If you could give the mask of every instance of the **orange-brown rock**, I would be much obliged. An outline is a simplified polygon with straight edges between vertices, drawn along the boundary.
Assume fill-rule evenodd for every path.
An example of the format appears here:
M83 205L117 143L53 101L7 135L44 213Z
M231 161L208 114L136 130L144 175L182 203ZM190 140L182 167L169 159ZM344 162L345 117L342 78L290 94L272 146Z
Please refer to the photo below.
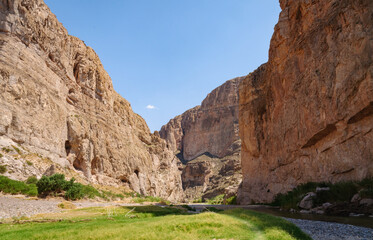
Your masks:
M86 179L93 183L106 184L110 182L120 185L127 185L138 192L147 195L155 195L172 200L178 200L182 198L181 178L173 152L167 149L165 141L150 132L144 120L132 111L130 104L113 89L112 82L95 52L83 42L75 37L68 35L67 31L51 12L42 0L2 0L0 4L0 135L17 143L31 151L41 153L51 158L54 162L82 173Z
M230 186L238 186L241 180L240 161L240 147L241 142L239 138L238 123L238 88L240 81L245 77L239 77L228 81L211 92L203 101L201 105L187 111L181 115L170 120L169 123L163 126L160 132L160 136L166 140L169 146L186 166L180 167L183 169L182 176L183 188L187 199L206 198L210 198L220 194L224 194L226 188Z
M246 78L240 86L240 134L242 141L242 161L243 183L240 195L241 203L260 202L270 202L276 194L286 192L301 183L312 181L338 181L360 179L373 176L373 8L373 0L333 0L329 1L317 0L308 1L280 0L282 10L271 41L268 62Z

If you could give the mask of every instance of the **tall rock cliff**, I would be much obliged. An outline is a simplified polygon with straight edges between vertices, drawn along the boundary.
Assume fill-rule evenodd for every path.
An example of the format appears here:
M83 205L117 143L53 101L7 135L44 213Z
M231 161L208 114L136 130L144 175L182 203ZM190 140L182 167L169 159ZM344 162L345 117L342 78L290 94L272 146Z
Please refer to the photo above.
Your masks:
M126 185L138 192L147 195L156 195L172 200L180 200L182 196L181 178L173 152L168 149L164 140L151 134L144 120L132 111L130 104L114 91L111 80L95 52L76 37L70 36L42 0L0 0L0 136L5 142L13 141L28 149L49 156L54 162L82 173L89 182L105 184L109 182Z
M360 179L373 176L373 8L373 0L333 0L329 1L317 0L280 0L282 10L272 38L269 53L269 61L247 77L240 86L240 112L239 121L242 144L242 160L243 182L240 198L242 203L271 201L276 194L286 192L301 183L312 181L338 181Z
M183 166L182 179L185 194L188 199L202 198L210 198L219 194L223 194L229 186L237 188L241 180L240 165L240 150L241 142L239 138L238 123L238 90L239 84L245 77L239 77L228 81L211 92L203 101L201 105L189 110L169 121L169 123L163 126L160 132L160 136L165 139L170 147L185 165Z

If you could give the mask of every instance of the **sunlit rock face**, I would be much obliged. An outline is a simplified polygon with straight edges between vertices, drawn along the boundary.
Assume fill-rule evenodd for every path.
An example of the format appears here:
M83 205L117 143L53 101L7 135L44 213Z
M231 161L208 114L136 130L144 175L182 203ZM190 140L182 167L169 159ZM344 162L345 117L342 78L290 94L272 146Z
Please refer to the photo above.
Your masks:
M61 164L79 173L92 183L122 185L126 185L136 191L145 195L155 195L172 200L179 200L183 197L180 173L173 152L168 149L164 140L150 133L147 125L141 117L133 112L129 103L114 91L111 79L103 67L96 53L82 41L75 37L68 35L67 31L51 12L42 0L1 0L0 5L0 134L24 146L47 155L56 163Z
M328 1L316 0L310 1L280 0L282 10L271 41L268 62L247 77L240 85L239 118L240 135L242 142L242 161L243 183L240 195L240 203L261 202L270 202L276 194L286 192L299 184L311 181L329 181L333 182L360 179L373 176L373 10L373 0L338 0Z
M203 100L201 105L189 110L169 121L169 123L163 126L160 132L160 136L165 139L168 145L185 165L181 166L183 170L182 177L183 186L185 193L187 199L206 198L210 198L220 194L224 194L228 187L237 187L241 180L240 159L240 152L241 142L239 137L238 122L238 89L240 83L245 77L239 77L228 81L214 90Z

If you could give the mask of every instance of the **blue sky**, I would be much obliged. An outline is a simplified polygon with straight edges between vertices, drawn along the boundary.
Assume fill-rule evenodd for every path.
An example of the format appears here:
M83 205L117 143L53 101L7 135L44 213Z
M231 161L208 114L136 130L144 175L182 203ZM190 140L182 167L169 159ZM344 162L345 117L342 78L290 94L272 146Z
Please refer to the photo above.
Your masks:
M44 0L52 11L68 30L69 34L78 37L97 52L106 70L112 78L115 90L130 102L134 111L143 117L152 131L158 130L172 118L201 103L207 94L227 80L248 74L267 61L270 39L280 11L278 0L266 0L262 1L246 0L114 0L107 1L96 0Z

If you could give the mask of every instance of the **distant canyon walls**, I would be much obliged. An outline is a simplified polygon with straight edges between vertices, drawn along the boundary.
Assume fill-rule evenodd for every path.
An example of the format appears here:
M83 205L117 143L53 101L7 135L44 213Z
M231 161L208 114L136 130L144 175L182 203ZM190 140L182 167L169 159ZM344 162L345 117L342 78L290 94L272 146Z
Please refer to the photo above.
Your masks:
M373 0L334 0L330 1L314 0L280 0L282 10L271 41L268 62L247 77L240 85L239 118L240 134L242 142L242 161L243 183L239 198L241 203L262 202L270 202L276 194L286 192L299 184L311 181L332 181L355 180L373 176L373 8Z
M48 154L54 161L80 172L92 183L126 185L136 191L145 195L155 195L177 201L183 198L181 179L174 153L167 148L164 140L150 133L145 121L132 111L130 104L113 89L112 82L95 52L76 37L70 36L42 0L1 0L0 8L0 135L29 148Z
M160 132L160 136L167 141L168 145L185 165L181 167L183 169L182 176L183 187L187 198L192 199L201 197L208 198L224 193L228 187L233 188L237 188L241 180L240 165L240 152L241 142L239 137L238 122L238 89L240 83L245 77L239 77L228 81L211 92L203 101L201 105L189 110L169 121L169 123L163 126Z

